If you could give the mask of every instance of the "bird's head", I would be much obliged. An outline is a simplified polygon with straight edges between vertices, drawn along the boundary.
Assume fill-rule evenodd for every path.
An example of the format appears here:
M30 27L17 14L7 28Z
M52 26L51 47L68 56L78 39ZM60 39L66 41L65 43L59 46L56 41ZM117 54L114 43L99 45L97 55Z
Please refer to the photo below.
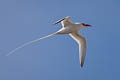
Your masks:
M90 27L91 25L90 24L80 23L85 27Z
M68 16L55 22L54 24L57 24L63 21L68 21L70 18L70 16Z

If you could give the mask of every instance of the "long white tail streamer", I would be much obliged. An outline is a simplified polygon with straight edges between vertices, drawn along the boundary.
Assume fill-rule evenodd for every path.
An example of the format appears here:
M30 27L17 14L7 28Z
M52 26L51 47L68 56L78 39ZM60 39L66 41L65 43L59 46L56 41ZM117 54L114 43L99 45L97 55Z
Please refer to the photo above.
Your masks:
M12 54L16 51L24 47L33 43L41 40L49 37L57 34L57 32L56 32L54 33L53 33L49 35L36 39L23 44L23 45L20 46L16 48L7 54L6 56L8 56Z

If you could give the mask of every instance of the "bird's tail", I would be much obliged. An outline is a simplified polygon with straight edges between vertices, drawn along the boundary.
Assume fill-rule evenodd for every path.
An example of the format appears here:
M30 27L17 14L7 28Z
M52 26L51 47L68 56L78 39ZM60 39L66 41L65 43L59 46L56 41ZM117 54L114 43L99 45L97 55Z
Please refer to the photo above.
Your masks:
M19 46L7 54L6 56L8 56L12 54L16 51L24 47L33 43L41 40L49 37L57 34L57 32L53 33L49 35L36 39L23 44L24 45Z

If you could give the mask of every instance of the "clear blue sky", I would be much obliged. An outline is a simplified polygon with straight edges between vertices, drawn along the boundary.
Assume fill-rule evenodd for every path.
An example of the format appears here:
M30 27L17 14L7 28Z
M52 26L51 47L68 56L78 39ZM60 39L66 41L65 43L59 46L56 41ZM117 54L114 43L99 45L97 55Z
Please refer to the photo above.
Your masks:
M120 24L120 0L0 0L0 80L120 80ZM79 63L78 50L78 46L76 42L72 38L67 35L62 35L51 37L33 44L25 47L16 52L12 55L7 57L5 56L8 52L12 50L18 46L28 41L30 41L39 37L45 36L56 31L61 28L60 24L56 26L52 25L53 22L66 16L71 16L71 20L74 22L83 22L91 24L93 26L90 28L86 28L79 32L86 38L87 42L87 53L85 63L83 68L81 70Z

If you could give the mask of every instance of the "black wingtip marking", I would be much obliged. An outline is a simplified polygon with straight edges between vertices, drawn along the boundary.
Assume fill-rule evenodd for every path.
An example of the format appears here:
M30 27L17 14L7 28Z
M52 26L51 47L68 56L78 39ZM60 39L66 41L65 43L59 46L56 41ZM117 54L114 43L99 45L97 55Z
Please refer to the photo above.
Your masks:
M81 69L82 68L84 63L82 61L80 64Z

